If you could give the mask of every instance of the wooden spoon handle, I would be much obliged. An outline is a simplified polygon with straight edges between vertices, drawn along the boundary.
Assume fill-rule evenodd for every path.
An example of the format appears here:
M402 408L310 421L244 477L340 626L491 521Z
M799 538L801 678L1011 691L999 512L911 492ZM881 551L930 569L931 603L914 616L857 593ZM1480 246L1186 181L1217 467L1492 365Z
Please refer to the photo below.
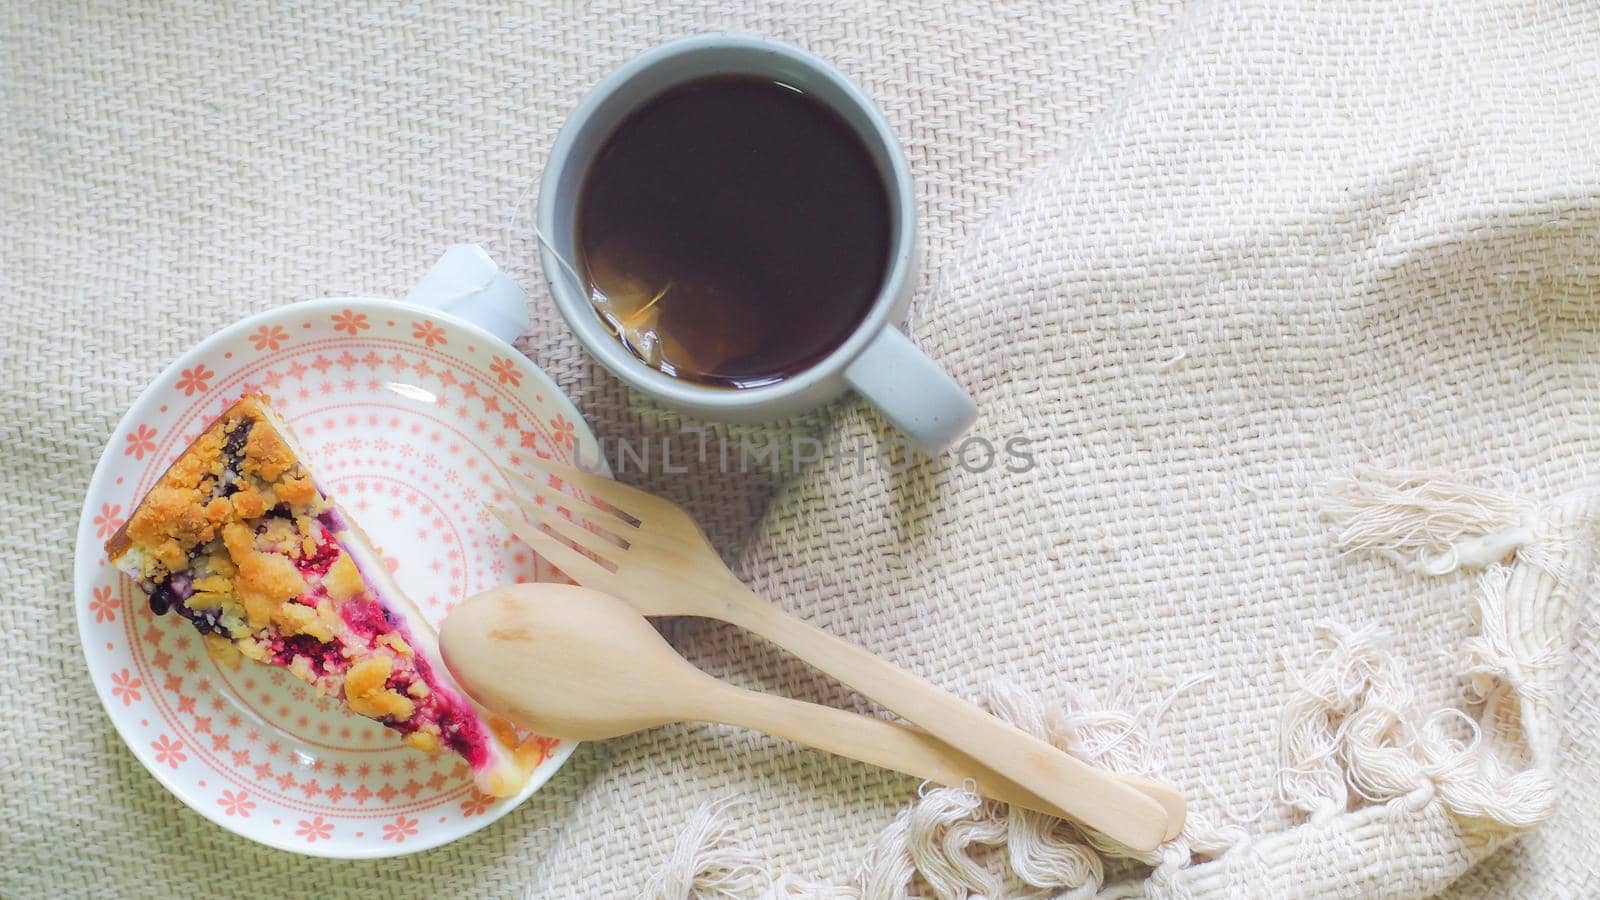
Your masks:
M749 728L800 743L813 748L949 786L971 786L980 796L1061 818L1068 815L1048 801L920 729L812 703L730 687L725 691L715 691L699 716L705 720ZM1125 781L1143 793L1147 785L1154 799L1164 804L1174 797L1181 804L1181 797L1164 785L1134 776L1107 773L1114 779Z
M1183 814L1181 796L1174 817L1165 805L1107 773L1071 756L873 654L788 615L735 582L722 595L724 619L774 643L911 722L1044 801L1052 808L1137 851L1150 851L1182 826ZM760 728L805 742L809 737Z

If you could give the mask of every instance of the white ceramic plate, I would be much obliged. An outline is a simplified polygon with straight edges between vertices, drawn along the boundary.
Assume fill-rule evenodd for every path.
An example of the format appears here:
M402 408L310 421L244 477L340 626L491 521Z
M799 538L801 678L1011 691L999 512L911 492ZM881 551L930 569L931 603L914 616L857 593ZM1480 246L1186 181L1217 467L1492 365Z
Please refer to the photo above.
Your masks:
M575 409L545 374L488 331L428 308L378 299L311 300L263 313L227 328L185 354L144 391L113 433L90 484L78 532L75 581L78 628L94 684L115 727L139 760L177 797L219 825L260 843L313 855L364 859L406 853L444 844L494 822L537 790L572 752L573 744L553 741L522 795L499 801L475 792L466 766L447 753L433 758L402 746L394 732L339 708L281 670L247 662L234 669L208 658L192 625L177 615L154 616L138 587L106 563L102 545L168 465L207 424L245 391L266 391L302 441L319 481L370 535L401 586L435 625L459 600L500 583L560 578L551 568L508 537L483 509L508 489L496 466L516 467L536 455L569 461L580 448L586 460L598 458L598 446Z

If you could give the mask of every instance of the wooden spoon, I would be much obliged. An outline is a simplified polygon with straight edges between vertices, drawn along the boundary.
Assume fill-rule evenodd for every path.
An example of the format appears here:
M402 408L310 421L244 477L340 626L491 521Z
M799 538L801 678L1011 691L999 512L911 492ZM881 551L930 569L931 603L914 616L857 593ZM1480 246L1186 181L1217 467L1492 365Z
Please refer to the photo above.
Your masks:
M1080 792L1084 802L1064 811L920 730L824 706L738 688L703 673L683 659L632 606L609 595L574 585L526 584L495 588L466 600L446 617L439 634L445 664L471 695L486 708L538 733L577 740L603 740L670 723L689 721L713 722L749 728L945 785L973 785L979 794L1025 808L1074 819L1136 850L1151 850L1167 836L1169 820L1157 801L1134 792L1135 804L1121 804L1121 794L1095 790L1101 783L1128 786L1129 778L1085 765Z

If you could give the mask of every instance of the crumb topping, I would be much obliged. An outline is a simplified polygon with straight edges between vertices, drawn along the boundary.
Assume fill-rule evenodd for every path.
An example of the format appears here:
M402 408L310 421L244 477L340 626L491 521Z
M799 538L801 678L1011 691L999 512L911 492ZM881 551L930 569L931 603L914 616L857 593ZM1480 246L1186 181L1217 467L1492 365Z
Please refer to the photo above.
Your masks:
M303 477L299 472L299 467L292 451L273 428L251 428L247 435L242 462L242 471L246 474L255 476L267 483L277 482L286 472L294 471L296 481Z
M342 557L331 566L322 582L331 597L338 600L346 600L364 591L365 585L358 569L348 557Z
M390 717L401 720L410 718L414 708L412 700L389 688L387 684L394 667L394 659L386 654L375 654L355 663L346 674L344 685L344 695L352 710L374 718Z
M139 578L155 582L191 567L198 549L215 556L218 548L206 548L231 527L253 526L281 503L295 508L297 516L280 520L292 528L299 517L313 518L329 507L282 437L267 418L265 403L259 396L246 396L210 425L163 475L122 528L107 544L108 554L115 563L130 550L138 550ZM240 566L245 544L237 539L226 548L234 564ZM280 593L264 583L260 588L268 593ZM273 577L270 572L256 571L263 578ZM280 589L288 584L279 573Z

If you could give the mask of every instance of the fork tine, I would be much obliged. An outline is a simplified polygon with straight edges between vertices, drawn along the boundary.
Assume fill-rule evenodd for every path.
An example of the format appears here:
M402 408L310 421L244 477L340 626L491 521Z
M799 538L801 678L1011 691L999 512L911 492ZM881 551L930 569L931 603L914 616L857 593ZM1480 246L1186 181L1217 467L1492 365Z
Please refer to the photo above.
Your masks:
M515 498L519 507L526 513L534 523L556 533L581 549L595 554L609 564L616 565L618 561L613 557L626 551L627 547L620 543L624 539L609 533L597 533L579 522L572 521L560 515L553 506L541 506L520 498Z
M644 529L646 516L654 515L663 518L687 518L687 514L672 502L607 477L567 465L544 459L534 459L528 463L529 467L543 471L572 484L585 493L602 501L613 508L613 513L631 519Z
M556 538L521 520L501 508L490 506L490 512L520 540L564 573L585 586L608 591L614 583L614 574L596 561L578 552Z
M600 554L601 548L593 545L596 537L602 538L609 546L607 553L627 549L628 540L607 528L604 524L593 521L593 514L575 513L579 521L572 521L557 513L557 506L553 503L542 505L525 497L514 494L508 498L523 514L526 519L556 531L584 548Z
M620 518L611 510L601 508L590 500L565 493L545 482L501 466L501 472L516 485L542 498L549 504L562 506L587 517L598 515L613 518ZM530 507L519 502L526 512ZM622 520L624 524L630 524L626 520ZM513 495L513 499L521 499Z

